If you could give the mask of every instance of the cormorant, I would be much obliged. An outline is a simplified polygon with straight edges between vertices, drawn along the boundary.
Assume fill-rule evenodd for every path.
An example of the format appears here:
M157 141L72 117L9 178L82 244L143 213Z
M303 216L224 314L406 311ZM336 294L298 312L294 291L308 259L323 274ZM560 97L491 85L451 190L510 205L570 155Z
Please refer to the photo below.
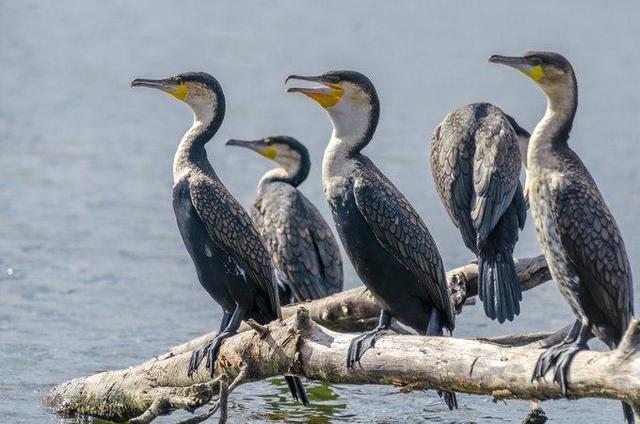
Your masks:
M460 231L464 244L478 257L479 275L479 297L483 302L485 315L502 323L506 320L512 321L519 314L522 295L512 256L519 230L524 227L527 207L519 180L521 157L519 137L528 142L529 134L497 107L486 103L476 103L460 108L447 115L434 131L431 148L431 169L438 193L453 223Z
M343 286L343 270L339 248L329 227L317 209L296 187L307 178L310 168L310 160L308 151L304 145L292 137L276 136L253 141L229 140L227 145L244 147L253 150L261 155L278 163L280 166L267 172L261 179L258 185L258 194L251 208L251 215L253 222L270 252L274 266L281 304L317 299L341 291Z
M503 64L517 69L532 79L542 88L547 98L546 113L533 131L528 148L528 173L529 201L537 234L552 275L577 318L570 334L560 343L541 354L533 374L533 379L542 379L548 370L554 369L554 381L560 384L565 395L567 390L567 371L571 360L577 351L586 348L586 343L593 333L612 349L618 345L633 316L633 291L631 269L621 233L594 180L578 156L567 144L578 103L577 81L572 67L568 60L559 54L548 52L527 52L521 57L491 56L490 62ZM633 414L629 405L623 404L626 420L633 423Z
M423 221L406 198L361 150L370 142L377 126L379 115L379 100L372 82L364 75L351 71L332 71L316 77L289 76L287 80L309 81L321 85L313 88L290 87L287 92L301 92L317 102L326 110L333 125L333 132L323 158L323 186L340 238L359 277L375 297L382 309L377 328L353 339L348 350L347 367L351 368L369 348L374 347L376 339L388 329L392 318L411 327L421 334L442 335L444 329L452 332L454 328L454 313L448 290L444 267L435 243ZM456 406L455 393L446 393L445 400L450 409Z
M173 165L173 207L182 239L194 263L200 283L224 310L218 335L193 352L188 369L189 377L198 368L202 360L207 356L206 367L213 377L215 362L223 340L236 334L242 320L253 319L259 323L264 324L282 317L270 257L247 213L218 178L207 158L205 145L215 134L221 125L225 112L225 99L221 86L213 76L200 72L189 72L161 80L136 79L130 84L134 87L148 87L166 92L189 105L195 115L193 124L183 137L176 152ZM285 376L294 398L306 404L307 398L299 378L292 376Z

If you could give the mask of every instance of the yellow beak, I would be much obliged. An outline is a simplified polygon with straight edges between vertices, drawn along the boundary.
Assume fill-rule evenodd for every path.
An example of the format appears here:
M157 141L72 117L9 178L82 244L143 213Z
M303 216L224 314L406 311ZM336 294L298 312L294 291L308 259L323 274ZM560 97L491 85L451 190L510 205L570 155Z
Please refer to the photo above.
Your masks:
M343 94L344 90L340 84L331 83L324 80L321 76L311 77L291 75L286 79L285 84L286 84L291 80L297 80L315 82L321 84L322 87L305 88L303 87L291 87L287 89L287 92L299 92L314 100L324 108L328 108L333 106L339 102Z

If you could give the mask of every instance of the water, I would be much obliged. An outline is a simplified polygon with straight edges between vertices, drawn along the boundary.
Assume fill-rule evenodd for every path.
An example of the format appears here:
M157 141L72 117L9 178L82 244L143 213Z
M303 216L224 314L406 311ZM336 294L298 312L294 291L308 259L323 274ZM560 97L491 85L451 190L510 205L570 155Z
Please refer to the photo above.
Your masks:
M319 164L331 127L323 112L303 97L284 94L283 78L290 73L315 74L338 67L362 70L375 81L383 106L378 133L366 152L412 201L432 230L448 268L465 263L471 259L436 196L428 167L428 140L435 125L453 108L475 101L488 100L507 110L530 130L544 111L544 99L536 86L512 70L486 63L490 53L517 54L532 48L565 52L577 69L581 102L571 141L596 178L624 234L632 265L637 269L640 239L635 223L640 206L637 126L640 113L640 57L637 53L639 2L618 2L615 8L604 2L440 2L216 2L44 2L0 0L0 93L0 182L0 422L40 423L60 421L41 406L40 398L53 385L73 377L136 364L168 347L217 327L220 310L198 285L193 268L179 238L170 204L172 158L176 144L191 120L187 107L160 93L128 88L133 77L162 77L186 70L208 70L221 81L228 99L227 117L218 136L208 147L210 158L222 179L246 206L251 203L259 176L270 167L266 160L244 151L224 149L226 139L281 134L296 136L310 148L314 169L302 189L327 214L319 178ZM264 382L244 385L233 396L231 416L234 422L286 418L317 422L518 422L528 409L528 402L493 403L489 398L461 395L461 410L449 414L433 392L401 394L394 387L313 385L316 406L309 411L294 405L275 383ZM572 315L553 284L548 284L525 294L522 316L514 323L500 326L485 319L479 307L467 308L457 323L458 336L556 329L570 321ZM547 402L542 405L554 422L621 422L618 402L597 400ZM523 234L516 253L521 256L539 253L530 224ZM357 283L352 269L347 266L347 288Z

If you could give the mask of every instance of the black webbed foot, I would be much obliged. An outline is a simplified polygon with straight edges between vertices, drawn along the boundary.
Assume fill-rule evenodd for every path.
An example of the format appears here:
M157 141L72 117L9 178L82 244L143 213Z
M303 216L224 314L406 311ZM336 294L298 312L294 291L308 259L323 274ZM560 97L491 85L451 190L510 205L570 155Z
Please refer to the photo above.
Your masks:
M565 341L548 349L541 354L536 364L532 380L537 380L542 379L547 372L552 369L554 370L554 376L553 381L561 386L563 395L566 396L567 392L567 374L571 361L578 351L588 349L588 347L585 343L573 342L569 342Z
M355 363L359 363L361 357L367 350L374 347L376 340L388 332L387 328L377 328L373 330L367 331L351 340L347 355L347 369L352 369Z
M210 372L212 378L214 374L214 368L221 344L227 338L233 335L233 333L227 332L222 332L213 339L205 343L200 347L198 349L194 350L190 359L188 371L188 376L191 377L195 371L196 372L204 358L207 357L206 367Z

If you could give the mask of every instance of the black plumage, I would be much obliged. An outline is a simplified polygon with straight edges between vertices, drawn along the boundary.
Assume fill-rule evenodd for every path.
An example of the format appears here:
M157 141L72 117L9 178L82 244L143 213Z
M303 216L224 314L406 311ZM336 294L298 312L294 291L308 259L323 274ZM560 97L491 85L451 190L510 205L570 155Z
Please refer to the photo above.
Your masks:
M333 71L318 77L289 76L288 80L294 79L318 82L323 88L289 88L290 92L301 92L319 102L329 114L334 130L323 160L323 186L341 241L359 277L381 306L382 310L377 328L353 339L347 354L347 367L352 368L369 348L374 347L376 339L388 330L392 317L422 334L443 335L444 329L451 333L454 328L454 313L448 290L444 267L435 243L426 226L410 203L361 150L369 143L375 131L379 115L379 102L375 88L366 76L352 71ZM457 406L455 393L446 392L445 400L450 409Z
M265 173L258 186L258 194L251 208L251 217L270 253L274 265L281 304L317 299L341 291L343 286L343 275L342 262L339 248L330 228L314 205L297 188L306 178L310 169L310 161L307 149L298 141L290 137L278 136L253 141L230 140L227 144L249 148L270 158L282 166Z
M207 357L206 366L213 376L215 363L220 346L225 339L235 334L242 320L253 319L263 325L281 317L280 305L269 254L252 224L248 214L218 178L207 158L205 145L215 134L223 121L225 109L225 98L219 83L210 75L203 73L186 73L163 80L135 80L131 85L155 88L169 93L188 104L194 112L194 122L181 141L174 159L173 207L182 239L194 263L200 283L223 309L223 317L218 335L193 352L188 371L189 376L197 370L202 360ZM294 397L306 404L307 399L299 379L293 376L286 376Z
M528 176L529 200L538 238L542 247L552 275L577 319L569 335L561 342L541 354L533 374L534 379L543 378L547 371L554 369L554 381L560 384L565 395L568 387L567 372L575 352L585 348L588 340L594 335L613 348L617 347L633 316L633 286L631 270L621 233L595 182L584 164L567 143L578 104L577 81L572 67L567 59L557 53L543 52L530 52L521 57L492 56L491 62L504 64L516 68L533 79L543 88L548 100L547 112L534 131L528 147ZM625 418L628 422L635 422L631 406L623 403Z
M529 134L516 125L521 134L517 134L508 117L498 107L485 103L478 103L463 107L447 115L434 131L431 147L431 169L438 193L452 221L460 231L465 245L478 257L479 271L479 296L483 303L486 315L492 319L496 319L501 323L519 314L522 295L512 256L519 232L524 227L526 216L526 204L519 178L521 163L521 155L518 143L518 136L529 138Z

